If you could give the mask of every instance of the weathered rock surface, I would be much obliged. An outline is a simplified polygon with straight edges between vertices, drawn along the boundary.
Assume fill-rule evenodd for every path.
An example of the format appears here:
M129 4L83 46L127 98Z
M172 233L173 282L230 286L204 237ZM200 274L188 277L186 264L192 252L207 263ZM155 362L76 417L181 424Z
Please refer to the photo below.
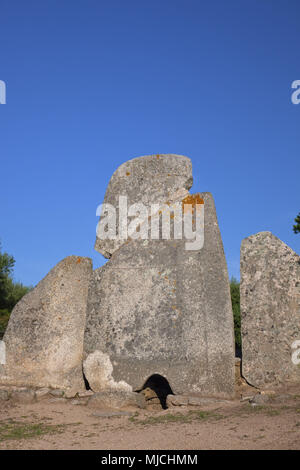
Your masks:
M181 199L187 194L193 183L191 160L187 157L173 154L165 154L163 155L148 155L130 160L122 164L115 172L111 178L107 188L104 200L104 204L111 204L116 208L117 224L117 233L119 233L119 196L127 196L127 200L128 206L135 203L142 203L148 207L153 203L161 204ZM103 240L96 237L95 249L108 258L124 243L124 240Z
M0 401L3 400L1 401L5 401L9 400L10 396L10 393L6 390L0 390Z
M267 395L257 394L249 400L249 402L258 405L263 405L268 402L270 401L270 397Z
M177 395L168 395L167 398L167 406L169 407L184 406L205 406L209 404L220 403L228 403L228 401L220 399L212 398L207 398L200 396Z
M92 270L91 259L74 256L70 256L58 263L36 287L21 299L13 311L3 340L6 346L6 365L0 365L0 384L24 385L30 387L43 387L58 388L66 390L83 390L84 386L82 370L83 340L86 317L86 306L89 280Z
M58 397L63 397L64 395L64 391L59 389L54 389L56 390L50 390L50 392L49 392L51 396Z
M162 408L162 403L160 399L154 390L148 387L145 387L140 393L144 395L146 403L147 408L153 410L161 410Z
M18 403L34 403L36 399L35 392L34 390L28 389L24 389L26 390L17 391L13 391L11 394L10 399Z
M42 389L37 389L35 395L36 393L36 399L39 401L43 400L50 397L49 396L50 389L46 388L40 388Z
M285 381L300 381L300 367L292 362L293 343L300 339L300 257L289 247L270 232L261 232L243 240L241 247L241 288L242 347L243 351L242 371L245 378L249 383L257 387L272 383L279 383Z
M113 366L110 360L109 355L97 350L96 350L87 357L83 364L83 370L86 378L92 391L98 392L111 389L118 390L132 391L132 387L123 381L115 382L112 376Z
M144 396L140 393L138 393L122 390L109 390L97 393L96 393L90 398L87 404L90 407L94 408L107 409L107 408L112 409L135 408L145 408L146 404Z
M204 202L205 211L204 222L204 247L198 250L186 250L186 239L154 240L132 240L116 245L113 239L110 246L101 240L96 241L97 250L112 257L106 265L94 271L89 288L85 342L85 355L99 351L107 356L114 369L109 373L115 382L123 381L136 390L141 389L148 378L154 374L159 374L168 380L174 393L198 392L215 396L230 397L234 395L234 344L232 311L228 273L212 195L204 192L194 196L186 196L192 180L190 159L173 156L143 157L122 165L113 176L106 193L105 200L115 205L120 190L130 191L129 202L160 203L172 199ZM126 182L126 171L133 177ZM168 169L160 174L160 165Z
M166 402L168 407L177 406L188 406L189 398L187 395L168 395L167 398Z

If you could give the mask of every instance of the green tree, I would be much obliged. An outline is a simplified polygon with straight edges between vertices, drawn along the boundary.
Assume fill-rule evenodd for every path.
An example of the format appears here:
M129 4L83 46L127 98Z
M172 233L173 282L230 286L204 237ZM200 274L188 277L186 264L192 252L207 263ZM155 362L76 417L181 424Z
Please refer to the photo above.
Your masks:
M1 251L1 243L0 245L0 336L5 329L7 325L11 311L17 303L30 289L22 284L17 282L13 282L13 270L15 263L14 257L6 253Z
M232 277L230 282L230 286L232 306L234 322L234 326L235 340L236 346L239 350L241 347L241 326L240 303L240 283L233 277Z
M296 223L296 225L293 225L293 230L295 234L300 233L300 211L294 220Z

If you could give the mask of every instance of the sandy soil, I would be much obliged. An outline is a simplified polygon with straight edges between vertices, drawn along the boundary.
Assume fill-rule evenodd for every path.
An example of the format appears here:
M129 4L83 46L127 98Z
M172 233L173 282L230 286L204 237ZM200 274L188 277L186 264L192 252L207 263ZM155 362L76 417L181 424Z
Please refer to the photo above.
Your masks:
M21 405L3 401L0 405L0 449L106 449L110 450L139 449L153 450L166 449L175 450L228 449L300 449L300 388L287 395L282 395L261 406L253 406L247 402L236 401L216 403L199 408L191 408L176 407L160 411L138 411L133 416L98 417L99 410L80 405L41 402L35 404Z

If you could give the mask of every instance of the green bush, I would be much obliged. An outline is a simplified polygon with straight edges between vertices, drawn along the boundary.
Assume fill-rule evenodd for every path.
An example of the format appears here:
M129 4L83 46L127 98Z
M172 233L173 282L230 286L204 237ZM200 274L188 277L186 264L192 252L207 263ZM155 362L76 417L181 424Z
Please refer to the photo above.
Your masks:
M0 312L0 340L2 336L3 335L8 323L10 315L10 311L6 309L1 309Z
M241 327L240 304L240 283L233 277L232 276L230 283L231 297L233 313L234 323L235 342L238 349L241 349Z
M297 224L293 225L293 230L295 234L300 233L300 211L299 213L294 220L296 223Z
M0 246L0 336L2 336L6 328L9 318L11 312L14 307L17 303L31 288L27 287L20 283L13 281L13 270L15 262L14 258L6 253L1 253L1 243Z

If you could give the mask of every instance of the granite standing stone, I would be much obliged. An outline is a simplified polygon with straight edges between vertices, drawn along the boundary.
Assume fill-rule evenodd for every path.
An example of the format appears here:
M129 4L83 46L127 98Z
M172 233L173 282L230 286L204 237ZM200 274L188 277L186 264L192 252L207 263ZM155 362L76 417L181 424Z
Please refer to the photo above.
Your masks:
M142 203L148 207L152 204L162 204L167 202L171 202L183 199L187 194L193 183L192 170L192 164L190 159L184 156L171 154L160 154L140 157L130 160L124 163L116 170L108 184L104 199L104 204L111 204L116 210L117 233L119 233L119 196L126 196L127 200L128 206L135 203ZM96 237L95 249L108 259L125 241L117 239L113 240L108 239L104 240Z
M104 240L97 239L96 246L99 251L110 256L110 260L102 267L94 271L89 288L85 342L85 356L99 351L109 357L109 370L98 374L110 375L116 383L125 382L135 390L140 389L151 375L159 374L168 380L174 393L197 392L207 395L230 397L234 395L234 345L233 322L228 273L213 198L209 192L190 196L187 191L192 181L190 160L180 155L140 157L123 165L116 171L108 187L105 197L106 201L117 201L120 188L130 191L130 203L142 201L146 204L168 202L176 200L194 202L203 201L205 210L204 245L202 249L194 251L186 250L185 240L143 240L111 241L111 246ZM124 181L131 176L130 183Z
M243 375L249 383L257 387L272 383L280 383L286 381L300 381L300 366L292 362L292 355L295 351L295 341L299 341L298 348L300 347L300 257L289 247L270 232L260 232L243 240L241 246L241 287L242 353L243 351L242 370Z
M34 387L45 387L58 388L66 390L84 390L82 368L83 341L86 318L86 310L88 287L92 270L92 263L90 259L74 256L70 256L58 263L36 287L22 298L14 308L3 340L6 347L6 365L0 365L0 383Z

